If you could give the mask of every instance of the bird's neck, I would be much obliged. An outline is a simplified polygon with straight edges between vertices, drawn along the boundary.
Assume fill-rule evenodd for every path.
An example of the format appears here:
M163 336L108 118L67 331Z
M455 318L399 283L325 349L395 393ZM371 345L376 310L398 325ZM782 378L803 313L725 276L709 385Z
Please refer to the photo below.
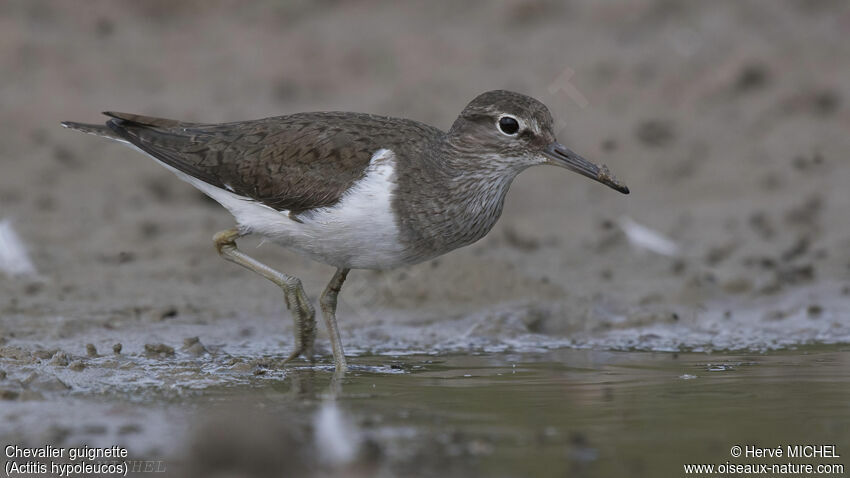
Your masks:
M407 201L396 200L396 208L406 220L401 226L403 240L418 253L415 262L435 256L472 243L482 238L492 229L502 212L505 197L512 181L520 171L506 171L477 152L457 148L450 144L444 144L437 148L432 148L432 154L400 177L397 194L403 191Z
M503 202L511 183L524 168L507 168L505 160L494 153L485 153L475 144L457 140L448 134L436 159L438 169L447 174L452 187L453 198L462 210L476 217L485 212L490 211L496 212L496 218L501 212Z

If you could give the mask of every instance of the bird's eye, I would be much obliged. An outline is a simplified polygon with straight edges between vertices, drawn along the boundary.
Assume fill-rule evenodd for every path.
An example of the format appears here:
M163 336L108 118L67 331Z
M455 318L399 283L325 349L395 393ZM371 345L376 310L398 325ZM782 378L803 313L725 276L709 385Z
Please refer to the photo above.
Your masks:
M499 119L498 124L500 131L507 135L512 136L518 133L519 128L519 124L517 120L513 117L509 116L504 116Z

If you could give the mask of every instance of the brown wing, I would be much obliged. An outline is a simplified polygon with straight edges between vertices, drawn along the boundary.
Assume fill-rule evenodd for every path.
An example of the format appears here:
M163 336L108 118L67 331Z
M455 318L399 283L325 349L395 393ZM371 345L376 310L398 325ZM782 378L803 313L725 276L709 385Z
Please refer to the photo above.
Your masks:
M199 124L113 112L106 112L113 118L106 123L117 135L166 164L210 184L263 203L278 210L288 210L293 214L336 203L345 191L363 176L373 154L380 148L377 138L384 135L392 119L373 115L345 113L305 113L252 121L218 124Z

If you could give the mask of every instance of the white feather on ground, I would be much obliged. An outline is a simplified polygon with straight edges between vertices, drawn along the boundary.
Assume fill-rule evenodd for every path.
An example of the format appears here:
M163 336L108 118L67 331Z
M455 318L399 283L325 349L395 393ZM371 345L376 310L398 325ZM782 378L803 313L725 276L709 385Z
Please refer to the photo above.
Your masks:
M640 224L628 217L622 217L619 221L619 225L632 245L638 248L648 250L657 254L672 257L676 257L680 255L680 248L677 243L658 232Z
M25 245L17 233L14 229L9 219L0 220L0 270L6 274L11 276L30 275L36 275L36 270L29 256Z

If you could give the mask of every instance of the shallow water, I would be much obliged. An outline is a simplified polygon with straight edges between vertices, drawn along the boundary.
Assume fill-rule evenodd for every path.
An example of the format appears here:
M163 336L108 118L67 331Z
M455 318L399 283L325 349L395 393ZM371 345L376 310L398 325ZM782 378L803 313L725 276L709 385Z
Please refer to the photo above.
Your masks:
M490 355L439 357L404 356L390 362L407 372L399 375L356 370L345 382L338 404L354 417L373 417L363 432L377 437L396 436L395 448L421 453L411 466L421 471L453 471L462 476L473 470L491 476L668 476L681 474L683 463L722 463L730 459L730 446L752 444L760 447L813 443L835 444L850 457L850 375L847 368L850 352L846 349L811 349L767 355L720 355L652 353L622 353L564 350L535 355ZM374 357L374 364L386 364L384 357Z
M455 355L354 356L352 369L338 384L327 367L310 368L304 365L247 374L239 381L208 382L208 386L161 385L139 396L131 386L45 395L43 399L9 402L4 408L4 442L69 445L84 443L100 446L126 445L133 456L164 461L173 476L203 476L215 470L253 468L257 476L269 476L270 469L306 475L315 474L357 476L682 476L684 463L826 463L847 465L850 454L850 347L822 346L758 354L733 354L622 352L564 349L535 353L490 353ZM763 460L730 457L731 446L785 447L798 444L833 444L841 458Z

